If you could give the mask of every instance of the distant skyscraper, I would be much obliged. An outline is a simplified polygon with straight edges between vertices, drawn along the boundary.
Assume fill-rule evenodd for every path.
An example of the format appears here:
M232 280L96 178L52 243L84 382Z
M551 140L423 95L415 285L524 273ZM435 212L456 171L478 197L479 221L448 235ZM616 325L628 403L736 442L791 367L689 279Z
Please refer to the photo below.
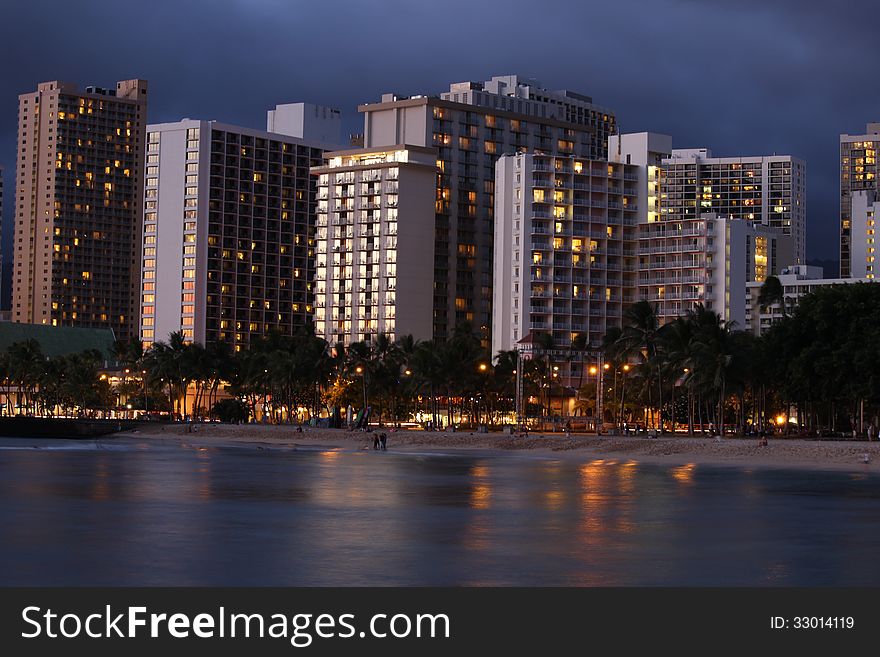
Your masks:
M867 123L865 134L859 135L840 134L840 274L841 278L860 277L853 270L852 251L853 247L852 222L852 194L860 190L877 191L877 153L880 148L880 123Z
M436 149L407 146L393 148L348 150L326 153L327 164L312 170L318 177L318 209L316 235L315 321L317 334L332 344L374 340L378 335L385 334L395 338L408 334L421 341L432 338L431 316L433 283L434 206L436 175Z
M222 341L241 349L273 330L288 335L312 322L315 200L315 180L310 174L310 167L322 164L322 148L295 137L212 122L190 120L149 126L143 218L142 279L140 336L145 345L168 338L169 333L181 331L187 341L205 344Z
M806 169L804 161L791 156L713 157L708 149L698 149L677 149L662 163L660 183L661 221L681 221L696 218L706 213L712 213L733 220L745 220L779 229L793 238L795 262L784 264L805 264L806 254Z
M72 85L58 81L41 83L36 92L20 95L16 188L12 320L17 322L113 329L119 339L137 334L137 293L139 286L142 199L147 97L147 83L141 79L118 82L115 89L89 87L82 93Z
M502 154L528 150L554 155L568 155L589 159L606 158L608 137L616 130L614 113L594 104L589 97L568 91L546 91L535 82L511 76L500 76L483 83L467 82L452 84L440 97L383 95L381 102L359 106L365 121L364 147L368 149L406 145L437 148L433 261L419 265L433 268L433 335L443 340L460 321L470 321L484 336L487 347L490 334L493 269L493 218L495 195L495 163ZM399 278L408 275L399 268Z

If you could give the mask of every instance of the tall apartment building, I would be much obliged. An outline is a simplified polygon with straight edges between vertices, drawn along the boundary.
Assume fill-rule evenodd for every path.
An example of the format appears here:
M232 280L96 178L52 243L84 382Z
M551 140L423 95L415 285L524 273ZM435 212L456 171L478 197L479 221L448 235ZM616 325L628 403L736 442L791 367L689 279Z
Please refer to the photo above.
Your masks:
M429 340L432 336L433 257L434 253L434 209L437 149L400 145L391 148L361 149L326 153L327 164L311 169L318 177L318 208L316 235L315 321L317 334L332 344L374 340L378 335L386 334L395 338L408 334L420 340Z
M504 152L537 151L551 155L567 155L594 160L606 158L608 136L616 132L614 113L594 104L589 97L568 91L548 91L535 82L504 75L483 83L469 82L453 84L440 97L383 95L381 102L359 106L364 115L364 144L367 149L389 148L396 144L437 148L433 273L433 336L443 340L458 322L465 320L482 330L488 344L491 315L493 264L493 219L495 196L495 162Z
M732 220L709 213L693 218L639 224L639 261L638 292L639 299L650 301L661 323L667 323L684 314L698 303L719 314L725 321L734 322L741 328L745 323L746 283L753 281L762 282L769 275L778 273L783 265L790 262L793 249L792 238L778 229L739 220Z
M549 333L558 349L566 349L578 335L584 335L588 344L598 347L608 327L620 326L623 309L635 300L637 268L637 227L639 214L638 195L639 169L637 165L560 156L521 153L502 156L496 166L496 209L495 218L492 353L516 348L517 343L530 333ZM581 362L562 363L562 381L578 380Z
M756 281L747 283L746 310L745 323L743 328L759 336L763 334L775 323L781 320L785 314L791 314L803 296L825 287L842 284L877 282L877 279L851 277L847 278L825 278L821 267L798 265L783 268L778 277L783 289L784 310L782 303L775 303L763 308L758 302L763 282Z
M878 266L877 237L876 232L878 228L877 221L880 221L880 199L876 190L860 190L851 192L850 199L849 258L849 276L856 279L874 279L880 270Z
M39 83L37 91L19 96L19 123L16 177L12 320L16 322L113 329L119 338L137 335L137 294L139 287L142 194L148 83L142 80L119 81L114 89L89 87L82 93L73 85L58 81Z
M273 330L288 334L312 322L315 197L315 182L309 168L322 163L322 147L295 137L208 121L187 120L148 126L143 222L141 313L140 336L146 346L181 330L186 340L204 344L225 341L239 350Z
M664 160L660 173L661 220L683 221L696 218L708 212L734 220L745 220L781 230L785 235L791 235L794 243L794 260L791 264L806 263L806 168L803 160L787 155L744 157L713 157L707 148L695 149L675 149L669 158Z
M853 261L854 236L852 232L853 208L853 194L858 191L867 191L876 192L878 188L877 177L877 154L880 147L880 123L867 123L865 134L857 135L840 134L840 278L860 277L852 271Z

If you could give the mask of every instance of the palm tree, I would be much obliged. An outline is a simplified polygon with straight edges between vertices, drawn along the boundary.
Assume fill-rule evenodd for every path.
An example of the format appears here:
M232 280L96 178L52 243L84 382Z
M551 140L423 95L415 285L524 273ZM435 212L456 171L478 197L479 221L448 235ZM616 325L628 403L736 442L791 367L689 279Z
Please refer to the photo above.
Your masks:
M639 354L642 361L650 365L657 378L657 396L658 419L656 424L662 433L663 427L660 413L662 409L662 361L660 357L661 339L659 332L659 323L654 308L648 301L642 300L628 307L624 313L623 326L619 338L620 348L624 353ZM651 400L649 388L649 406Z
M543 352L545 357L543 361L545 365L544 372L544 376L547 380L547 407L546 415L550 415L553 411L550 408L552 401L551 387L552 383L552 361L550 353L556 348L556 343L551 333L539 332L534 337L534 344L539 353ZM540 388L543 392L543 383Z
M787 315L784 289L778 276L771 275L766 278L761 286L758 298L758 305L765 310L774 304L780 304L783 317Z
M439 410L437 400L438 389L446 382L446 375L441 351L443 347L442 343L431 340L421 342L416 345L413 351L410 362L414 378L423 387L427 387L431 403L432 428L436 430L439 424Z
M44 371L46 358L43 354L40 343L34 339L30 339L12 344L8 349L8 362L9 374L17 388L16 398L18 407L18 415L23 413L30 415L32 411L32 401Z
M714 393L717 401L716 424L719 428L720 435L724 435L724 406L728 376L733 358L733 347L731 339L731 325L723 320L719 315L706 309L700 304L694 310L692 317L694 324L694 332L691 346L693 357L694 378L699 386Z

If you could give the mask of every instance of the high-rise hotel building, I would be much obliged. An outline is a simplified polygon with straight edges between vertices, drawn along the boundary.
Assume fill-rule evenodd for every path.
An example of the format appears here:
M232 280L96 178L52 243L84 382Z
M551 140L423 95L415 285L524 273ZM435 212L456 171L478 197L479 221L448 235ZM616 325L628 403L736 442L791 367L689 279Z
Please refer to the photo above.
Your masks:
M145 190L143 200L142 286L139 297L141 305L140 336L146 347L180 330L187 341L205 344L223 340L239 350L272 331L290 334L312 322L315 197L316 180L310 175L310 168L322 163L322 146L296 137L208 121L187 120L148 126Z
M880 123L868 123L864 134L858 135L840 134L840 278L861 277L863 273L853 271L854 265L853 252L855 240L860 238L853 235L853 194L859 191L874 192L878 191L877 172L877 154L880 147Z
M318 177L318 211L316 225L315 329L317 334L331 344L370 341L383 334L396 338L408 334L421 341L432 338L431 312L432 308L434 237L434 208L437 149L400 145L392 148L347 150L326 153L327 164L312 170Z
M512 349L530 333L549 333L558 349L568 348L578 335L586 336L586 343L598 347L608 327L620 325L623 309L635 300L638 257L637 242L639 166L631 164L526 153L502 156L496 166L495 269L492 338L492 353ZM576 379L578 363L565 364L562 380Z
M803 264L806 260L806 165L801 159L787 155L744 157L713 157L707 148L694 149L674 149L669 158L664 159L660 172L660 220L680 222L697 218L706 213L712 213L731 220L743 220L779 229L793 240L795 262L786 264Z
M616 130L614 113L593 103L590 97L568 91L551 91L541 88L538 83L513 76L500 76L483 83L467 82L453 84L440 97L383 95L381 102L362 105L358 108L364 115L364 145L366 149L391 148L397 145L437 148L433 261L420 264L433 268L432 331L435 338L444 339L460 321L470 321L489 343L492 299L495 184L495 163L502 154L526 151L588 159L606 158L608 137Z
M137 335L137 302L139 288L142 196L147 99L147 83L142 80L119 81L114 89L89 87L83 92L70 84L57 81L40 83L36 91L19 96L19 120L14 221L12 320L16 322L113 329L119 339Z

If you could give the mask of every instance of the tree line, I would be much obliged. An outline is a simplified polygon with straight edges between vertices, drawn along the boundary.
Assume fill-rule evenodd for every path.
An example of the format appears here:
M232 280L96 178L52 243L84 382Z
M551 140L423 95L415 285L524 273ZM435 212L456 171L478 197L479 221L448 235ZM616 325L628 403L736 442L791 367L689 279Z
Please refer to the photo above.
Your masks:
M574 387L573 414L591 417L597 410L599 384L604 402L601 422L657 430L718 431L779 430L864 432L879 425L880 399L877 383L880 361L880 285L854 284L824 288L804 297L761 337L742 330L701 305L662 326L650 301L637 302L625 311L621 327L609 329L600 347L606 367L595 374L584 374L594 355L581 335L560 351L548 334L533 335L537 353L553 354L520 361L516 350L490 354L471 324L461 323L447 340L418 341L407 335L395 341L384 335L368 343L330 345L306 327L295 335L270 334L253 342L247 350L233 351L227 343L203 345L187 342L179 332L145 350L137 339L117 343L112 355L117 364L115 388L108 383L102 355L97 350L47 359L34 339L14 344L0 354L0 366L6 389L5 415L93 415L111 410L167 414L173 419L213 419L232 421L300 422L332 414L335 409L372 407L375 420L389 424L420 418L436 427L459 422L494 425L511 419L515 407L517 368L521 367L523 413L531 419L569 413L561 401L571 394L554 375L563 360L580 361L582 370ZM782 292L771 277L762 289L759 305L780 304Z

